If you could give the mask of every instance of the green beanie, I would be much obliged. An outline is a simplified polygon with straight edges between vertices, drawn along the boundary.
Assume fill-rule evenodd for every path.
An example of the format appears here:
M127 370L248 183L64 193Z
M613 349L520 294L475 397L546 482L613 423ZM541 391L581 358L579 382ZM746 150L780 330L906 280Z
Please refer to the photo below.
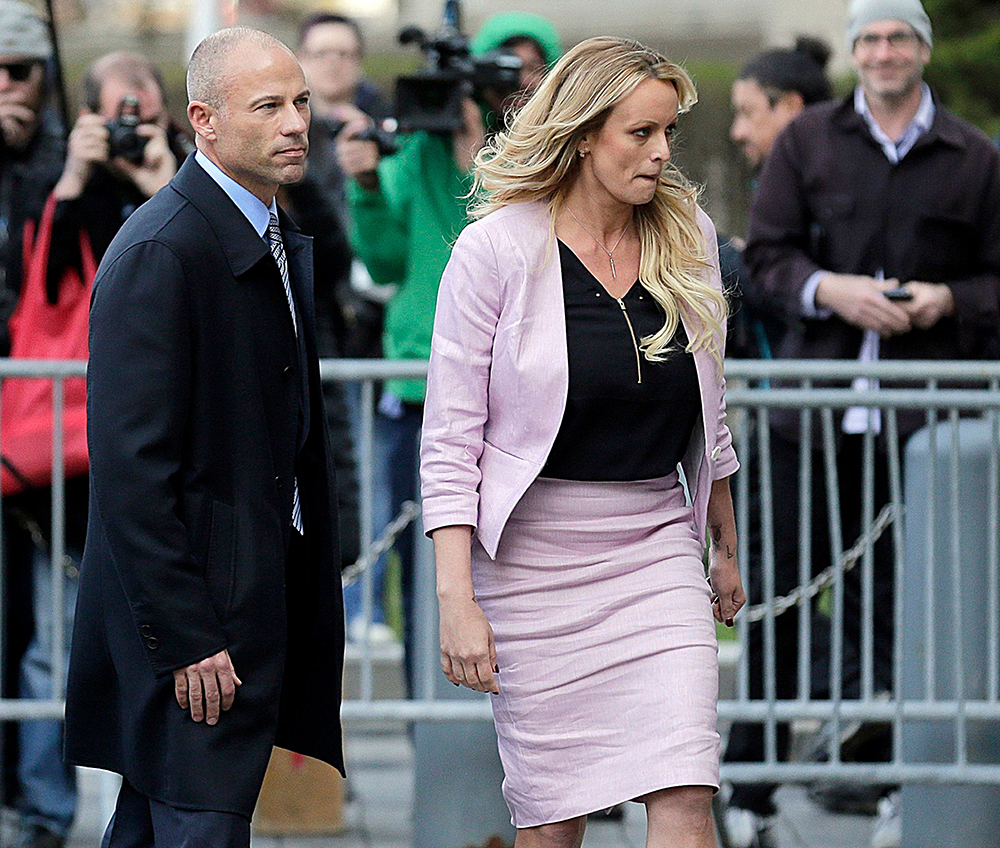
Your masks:
M474 55L481 55L497 49L504 43L513 38L528 38L538 44L547 65L551 67L562 55L562 46L555 26L548 20L540 16L523 12L508 12L494 15L487 19L472 40L471 48Z

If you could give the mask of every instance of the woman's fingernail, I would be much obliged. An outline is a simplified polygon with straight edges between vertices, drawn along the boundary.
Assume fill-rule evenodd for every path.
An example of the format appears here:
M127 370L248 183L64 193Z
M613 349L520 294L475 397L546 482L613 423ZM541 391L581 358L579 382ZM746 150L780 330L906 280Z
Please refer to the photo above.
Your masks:
M454 683L452 684L456 686L457 687L459 687L459 684L458 683Z
M725 623L728 627L732 627L734 626L734 622L733 618L728 618Z
M495 673L499 673L500 670L498 665L495 664L493 668L493 670Z

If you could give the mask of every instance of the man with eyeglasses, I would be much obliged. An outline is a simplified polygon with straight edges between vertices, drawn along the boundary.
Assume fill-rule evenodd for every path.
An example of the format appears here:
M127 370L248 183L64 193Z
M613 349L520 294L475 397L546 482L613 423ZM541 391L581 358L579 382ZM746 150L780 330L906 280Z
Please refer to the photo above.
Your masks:
M365 116L380 122L388 116L388 109L374 83L363 75L364 38L361 29L355 20L342 15L316 12L301 23L296 55L306 75L312 94L313 121L310 130L309 178L321 186L342 217L348 216L344 177L337 160L335 137L346 123Z
M995 359L1000 355L1000 152L986 136L945 109L922 78L932 51L932 26L920 0L853 0L849 8L848 39L859 84L846 100L813 107L794 120L779 137L759 180L752 208L746 260L756 285L771 296L788 328L777 355L783 358L859 360ZM894 562L891 534L885 533L874 547L873 604L863 608L860 568L844 575L844 697L860 697L862 609L869 608L874 635L873 693L892 691ZM874 514L888 501L888 451L885 422L880 412L859 406L834 413L843 543L851 546L862 531L863 446L866 432L875 434ZM799 561L799 412L790 410L771 413L773 486L784 497L781 515L775 515L775 554ZM824 485L821 422L813 418L812 565L816 573L830 563L828 508ZM866 760L886 760L892 745L887 732L854 756ZM888 818L877 824L872 844L881 848L898 844L898 830ZM903 441L926 422L923 413L900 411L899 435ZM878 388L878 383L857 379L856 389Z

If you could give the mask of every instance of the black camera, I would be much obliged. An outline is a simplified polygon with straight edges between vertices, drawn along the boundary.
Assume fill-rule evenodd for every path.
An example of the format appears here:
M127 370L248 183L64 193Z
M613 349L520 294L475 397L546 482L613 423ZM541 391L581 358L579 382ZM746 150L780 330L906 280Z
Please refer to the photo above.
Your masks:
M109 159L119 157L138 165L143 161L145 148L149 138L138 134L137 129L141 122L139 100L133 95L126 95L120 102L117 117L105 124L109 134Z
M384 157L398 152L399 146L396 136L395 129L396 123L394 119L388 118L381 122L372 124L356 136L355 140L368 141L374 141L377 145L379 156ZM314 117L312 121L311 132L320 131L327 135L329 139L336 140L344 128L346 122L335 118L328 118Z
M417 44L425 55L426 66L423 71L412 76L399 77L396 84L396 112L400 132L426 131L436 133L450 133L463 127L462 100L468 96L481 101L484 90L494 91L501 99L519 90L521 62L517 57L495 51L478 57L472 56L469 39L461 32L459 0L447 0L444 9L443 24L438 32L429 36L417 27L405 28L398 37L402 44Z

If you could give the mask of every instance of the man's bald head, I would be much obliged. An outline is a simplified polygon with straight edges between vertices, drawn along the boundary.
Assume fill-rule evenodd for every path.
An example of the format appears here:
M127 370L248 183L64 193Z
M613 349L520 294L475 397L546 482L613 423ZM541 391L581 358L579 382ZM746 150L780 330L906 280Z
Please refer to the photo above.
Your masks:
M310 117L309 92L302 69L292 52L272 36L253 29L234 27L209 36L198 46L191 59L187 79L189 99L187 114L194 132L198 149L232 178L256 195L266 206L270 203L278 186L301 180L304 170Z
M236 51L250 47L267 51L280 50L292 55L290 50L279 40L265 32L248 27L234 26L219 31L205 38L194 51L187 70L186 87L189 102L198 101L205 103L220 111L224 109L228 86L231 79L230 58Z

